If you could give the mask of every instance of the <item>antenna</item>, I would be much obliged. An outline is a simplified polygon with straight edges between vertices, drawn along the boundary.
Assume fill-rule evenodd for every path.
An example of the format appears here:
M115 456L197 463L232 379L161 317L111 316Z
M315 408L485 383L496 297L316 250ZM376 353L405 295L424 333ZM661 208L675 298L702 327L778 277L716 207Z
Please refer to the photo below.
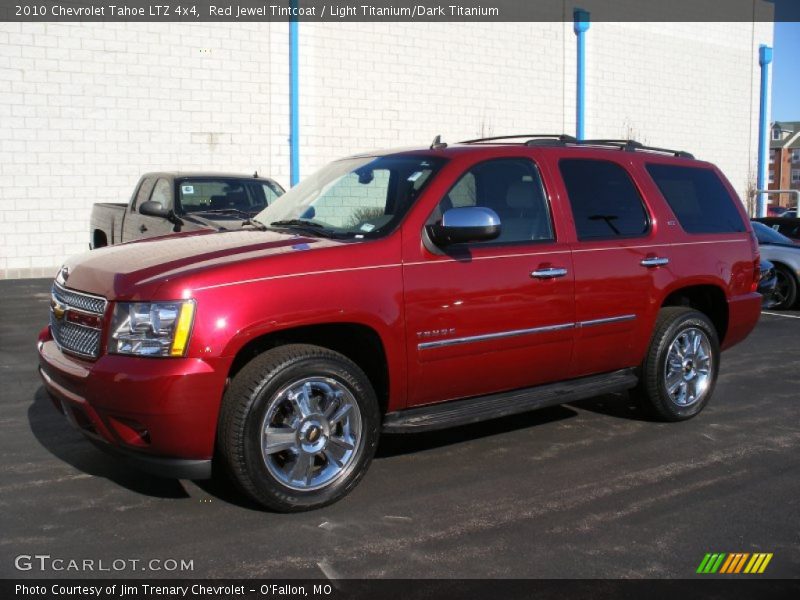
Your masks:
M258 173L256 169L253 174L253 178L258 178Z
M447 147L447 143L442 142L441 139L441 135L436 135L430 147L431 150L443 149Z

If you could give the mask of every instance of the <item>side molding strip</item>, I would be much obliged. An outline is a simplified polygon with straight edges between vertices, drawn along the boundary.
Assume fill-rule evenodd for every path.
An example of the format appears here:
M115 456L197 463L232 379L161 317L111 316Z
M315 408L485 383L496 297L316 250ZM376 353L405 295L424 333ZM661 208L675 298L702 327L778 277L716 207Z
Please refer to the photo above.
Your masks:
M426 342L418 344L418 350L424 350L490 340L534 334L544 333L584 327L590 327L607 324L628 321L636 319L636 315L631 314L617 316L583 321L550 325L532 328L514 330L456 338L445 339Z

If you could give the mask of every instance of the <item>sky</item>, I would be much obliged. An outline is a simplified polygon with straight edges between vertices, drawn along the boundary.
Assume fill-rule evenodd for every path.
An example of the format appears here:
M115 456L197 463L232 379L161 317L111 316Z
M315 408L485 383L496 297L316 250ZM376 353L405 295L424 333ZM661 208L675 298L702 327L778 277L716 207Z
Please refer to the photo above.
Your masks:
M800 22L775 22L773 49L772 98L772 120L787 121L800 121L800 71L797 67L800 63Z

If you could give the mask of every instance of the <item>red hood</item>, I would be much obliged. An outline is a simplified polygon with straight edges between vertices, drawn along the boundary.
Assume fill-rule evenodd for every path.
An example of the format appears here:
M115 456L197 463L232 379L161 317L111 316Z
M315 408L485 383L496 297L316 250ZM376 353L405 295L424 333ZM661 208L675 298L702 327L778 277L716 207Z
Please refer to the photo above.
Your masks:
M152 299L157 289L163 284L181 278L207 275L211 272L220 273L225 266L238 265L240 273L264 275L274 271L276 261L270 259L274 257L305 253L311 250L342 246L343 242L271 231L243 230L226 232L214 232L204 231L130 243L98 249L71 258L64 264L70 270L66 284L70 288L104 296L110 299Z

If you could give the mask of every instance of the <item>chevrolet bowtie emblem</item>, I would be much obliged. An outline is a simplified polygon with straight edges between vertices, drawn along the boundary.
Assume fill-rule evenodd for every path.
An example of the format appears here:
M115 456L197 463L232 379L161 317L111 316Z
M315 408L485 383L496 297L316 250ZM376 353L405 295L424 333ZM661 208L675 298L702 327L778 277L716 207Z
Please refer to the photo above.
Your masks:
M51 309L56 319L59 320L63 319L67 309L67 307L59 302L55 297L51 297Z

